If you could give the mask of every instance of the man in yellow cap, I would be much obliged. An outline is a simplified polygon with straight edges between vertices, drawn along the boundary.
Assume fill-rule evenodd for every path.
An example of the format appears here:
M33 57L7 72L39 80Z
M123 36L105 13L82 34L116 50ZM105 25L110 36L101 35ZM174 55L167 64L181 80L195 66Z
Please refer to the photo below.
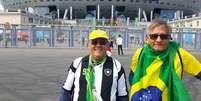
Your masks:
M98 29L99 30L94 30L90 33L89 38L89 55L75 59L69 67L68 75L66 81L63 86L60 95L60 101L128 101L128 94L125 76L125 73L122 65L115 59L111 57L107 56L106 52L108 47L108 37L106 32Z

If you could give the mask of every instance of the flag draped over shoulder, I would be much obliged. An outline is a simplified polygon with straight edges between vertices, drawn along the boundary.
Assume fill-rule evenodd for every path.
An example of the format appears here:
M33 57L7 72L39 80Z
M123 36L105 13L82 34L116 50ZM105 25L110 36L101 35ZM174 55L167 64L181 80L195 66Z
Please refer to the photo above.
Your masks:
M157 52L153 50L149 44L145 45L141 53L139 52L136 54L141 54L139 58L135 60L137 61L137 62L133 64L131 68L132 72L131 73L132 77L130 79L130 83L131 85L129 99L131 101L182 101L190 101L190 97L183 83L180 79L175 70L174 65L174 58L176 54L179 47L179 45L175 42L171 41L170 43L169 41L168 47L165 51L161 52Z

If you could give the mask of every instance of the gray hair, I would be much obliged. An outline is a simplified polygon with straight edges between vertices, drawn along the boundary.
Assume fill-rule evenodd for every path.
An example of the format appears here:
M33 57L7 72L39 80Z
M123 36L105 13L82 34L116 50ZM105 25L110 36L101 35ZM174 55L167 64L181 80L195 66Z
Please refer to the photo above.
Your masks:
M147 34L148 34L155 28L161 26L161 25L165 27L166 29L167 34L170 34L172 29L171 28L167 23L168 22L164 21L157 19L158 20L153 20L149 25L149 27L148 25L146 32L147 30Z

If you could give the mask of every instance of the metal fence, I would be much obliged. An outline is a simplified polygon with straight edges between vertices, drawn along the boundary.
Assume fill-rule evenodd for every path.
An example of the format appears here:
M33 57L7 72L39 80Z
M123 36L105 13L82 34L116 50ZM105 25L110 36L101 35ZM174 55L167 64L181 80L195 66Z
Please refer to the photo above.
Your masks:
M144 44L144 38L146 33L144 28L119 27L103 26L97 26L93 27L89 26L56 26L48 25L44 26L28 25L14 25L9 29L5 29L2 24L1 26L0 24L0 47L3 48L7 47L10 48L86 48L88 43L88 37L90 32L95 28L103 29L106 30L111 41L112 39L115 45L115 40L119 34L120 35L122 36L124 41L123 47L126 48L131 48L142 47ZM182 48L193 50L200 50L201 48L201 29L196 29L178 28L174 28L172 34L173 40L175 40L180 43Z

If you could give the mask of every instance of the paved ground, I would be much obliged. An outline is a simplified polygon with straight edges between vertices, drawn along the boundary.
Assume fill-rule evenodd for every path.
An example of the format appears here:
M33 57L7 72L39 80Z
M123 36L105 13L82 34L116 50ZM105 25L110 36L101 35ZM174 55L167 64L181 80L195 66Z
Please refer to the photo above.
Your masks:
M0 101L57 101L59 94L59 90L66 77L66 73L67 67L76 57L85 55L87 52L86 48L81 50L79 49L0 49ZM184 81L192 97L193 101L200 101L201 97L201 83L200 81L189 76L185 74ZM125 50L125 56L117 56L114 52L114 56L124 65L127 75L129 70L129 65L131 57L131 54L133 54L133 50ZM192 51L192 53L201 61L201 52Z

